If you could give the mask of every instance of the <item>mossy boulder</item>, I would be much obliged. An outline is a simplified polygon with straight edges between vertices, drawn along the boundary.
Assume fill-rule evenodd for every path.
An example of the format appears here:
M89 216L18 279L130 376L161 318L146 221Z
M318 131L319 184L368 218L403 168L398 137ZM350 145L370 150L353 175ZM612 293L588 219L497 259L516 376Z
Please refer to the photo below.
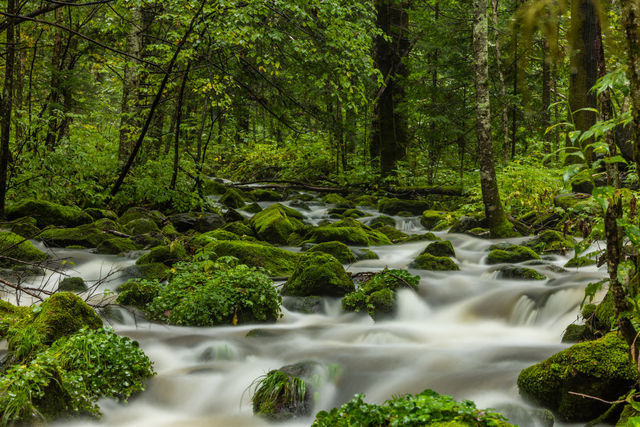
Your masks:
M124 230L119 223L111 219L107 218L103 218L95 221L90 225L102 231L114 231L121 232Z
M0 300L0 340L5 338L8 330L15 324L25 318L31 315L32 311L31 307L20 306L16 306L4 300Z
M407 240L409 236L408 234L401 231L392 226L384 225L385 226L377 227L376 231L381 233L388 237L392 243L399 243Z
M596 264L596 260L593 259L588 257L574 257L570 259L565 263L564 267L569 268L577 268L594 265Z
M535 237L525 242L523 245L532 249L538 253L564 253L574 248L574 242L564 237L560 232L553 230L546 230Z
M25 319L25 324L16 325L19 327L33 327L41 337L41 342L46 345L50 345L55 341L62 337L66 337L72 335L85 327L93 329L97 329L103 326L103 322L93 309L89 306L79 297L75 294L70 292L59 292L54 294L47 299L40 305L38 310L30 317ZM10 339L9 344L10 350L18 344Z
M15 220L11 222L8 226L9 230L25 238L31 239L35 237L41 230L37 227L37 220L32 217L24 217Z
M140 235L150 233L160 233L160 230L156 222L149 218L138 218L128 222L124 225L124 229L131 235Z
M51 225L69 227L74 227L79 225L91 223L93 219L91 216L76 207L65 206L41 200L25 199L11 205L6 208L6 216L8 220L14 220L23 217L31 216L35 218L37 222L37 226L41 228Z
M421 215L426 210L430 209L430 203L422 200L413 200L393 198L382 198L378 204L378 210L382 213L389 215L397 215L402 212L408 212L412 215Z
M217 229L221 227L225 224L225 219L217 213L209 212L185 212L171 215L168 219L178 232L183 233L189 232L191 229L199 232L205 232Z
M58 291L75 292L82 292L88 289L88 288L82 277L67 277L60 281L58 287Z
M410 235L408 237L404 242L404 243L408 242L425 241L438 241L442 239L431 232L428 232L426 233Z
M57 228L44 230L37 238L43 241L47 246L56 247L61 247L78 246L86 248L94 248L112 236L106 234L101 230L95 227L91 223L73 228Z
M368 207L377 208L378 203L378 199L376 196L372 195L362 195L355 198L355 202L357 206L361 206Z
M304 228L303 217L298 211L280 204L275 204L251 217L250 223L259 239L272 243L279 244L286 244L289 240L289 236L293 233Z
M32 243L21 236L9 231L0 231L0 267L10 267L21 263L18 261L33 262L44 261L48 256L43 252L36 248Z
M333 241L331 242L324 242L313 246L306 252L319 252L326 253L332 255L339 261L343 264L350 264L356 261L356 257L349 247L344 244L340 242Z
M447 257L442 257L436 256L429 254L423 254L419 256L410 264L410 268L433 271L458 271L460 268L451 258Z
M487 260L487 264L510 263L517 263L530 260L537 260L541 257L530 248L518 245L511 245L503 249L493 249L489 254Z
M439 224L446 224L448 220L451 216L451 212L432 210L425 210L420 218L420 222L426 229L431 230L437 229Z
M546 277L538 272L534 269L522 267L510 266L503 266L498 269L498 278L506 279L525 280L546 280Z
M593 198L591 195L580 193L566 193L557 195L554 199L554 205L565 210L576 214L595 215L601 213L602 209L599 205Z
M260 212L263 210L261 206L255 202L250 204L245 205L242 209L243 210L246 212L255 214L256 213Z
M96 252L100 254L107 254L116 255L140 249L140 246L133 242L130 238L116 237L112 237L105 240L100 243L96 248Z
M135 263L139 265L142 264L161 263L167 266L171 266L176 263L187 259L187 254L183 245L179 242L174 242L169 245L155 247L148 253L141 256Z
M225 225L222 229L233 233L239 236L247 236L254 237L255 234L252 228L242 222L233 222Z
M385 235L369 227L354 219L349 218L329 225L318 227L311 230L305 238L309 241L318 243L332 241L339 241L346 244L361 246L380 245L387 245L392 244L391 240Z
M342 217L347 218L360 218L368 216L369 215L365 213L358 209L348 209L343 212Z
M322 196L322 202L335 205L340 208L344 208L348 209L355 208L355 204L345 198L339 194L335 193L330 193Z
M119 295L116 300L118 304L140 308L144 307L154 299L160 293L161 286L157 281L139 280L129 280L118 288Z
M305 253L301 255L293 273L282 289L282 295L301 296L342 296L355 290L353 282L339 261L331 255L317 252Z
M451 242L446 240L442 241L435 241L429 244L424 250L421 254L429 254L438 257L455 257L455 251Z
M88 208L83 211L91 216L95 221L102 219L108 219L114 221L118 221L118 215L113 211L104 209L94 208Z
M483 219L476 218L469 216L462 216L454 221L449 230L449 233L466 233L473 229L479 228L483 227L484 223Z
M237 189L229 188L219 200L222 204L230 208L236 209L241 208L245 205L245 201L243 196Z
M251 199L258 201L283 201L283 195L276 191L261 189L257 189L249 192L248 194Z
M255 267L259 267L263 268L272 276L290 276L293 272L297 261L300 255L283 249L260 243L255 242L237 241L220 241L208 244L205 249L213 252L216 257L227 256L232 256L238 258L240 263Z
M153 221L158 225L160 225L162 221L162 215L157 211L151 211L144 207L130 207L119 217L119 222L124 225L131 221L138 219L149 219Z
M154 280L163 281L167 278L170 271L169 267L162 263L156 262L157 263L139 264L132 265L122 270L122 277L127 278Z
M192 244L199 247L203 247L213 242L220 240L240 240L239 236L229 231L220 229L208 232L195 236L191 241Z
M630 361L627 343L616 333L611 333L600 339L576 344L554 355L542 362L525 369L520 373L517 383L521 394L526 398L557 413L560 420L567 422L582 422L594 419L602 414L608 409L609 405L598 400L585 398L568 392L579 393L607 401L613 401L626 394L638 379L637 367Z
M214 195L219 195L224 194L227 190L226 186L221 182L214 179L205 179L202 183L202 191L205 196Z
M376 229L378 228L386 225L390 226L395 227L396 223L394 218L385 215L381 215L373 219L369 224L370 227Z

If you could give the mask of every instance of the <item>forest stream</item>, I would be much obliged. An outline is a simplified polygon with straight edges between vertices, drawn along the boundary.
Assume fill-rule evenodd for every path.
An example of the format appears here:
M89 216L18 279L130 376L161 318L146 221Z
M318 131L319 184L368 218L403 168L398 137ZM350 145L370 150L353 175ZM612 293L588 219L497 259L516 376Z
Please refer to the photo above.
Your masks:
M367 401L380 403L398 394L419 392L427 388L462 399L474 400L479 407L492 407L504 412L512 423L523 426L544 425L518 394L516 379L521 370L567 347L561 340L564 329L577 319L586 284L603 278L605 271L594 266L577 269L562 267L571 256L551 255L527 265L548 277L543 281L522 281L497 278L499 265L486 265L487 248L497 242L461 234L437 233L438 237L452 241L460 271L436 272L408 269L421 277L418 292L406 289L399 292L397 312L391 319L375 322L365 313L346 313L341 308L339 299L325 298L319 313L305 314L287 309L287 296L284 300L283 317L275 324L250 325L204 328L166 326L147 322L122 309L110 315L110 323L117 333L134 338L153 361L157 375L149 381L147 391L124 405L106 400L99 402L105 418L100 421L66 421L60 425L155 426L260 426L269 424L251 413L252 382L270 370L305 360L319 362L314 380L315 412L341 405L357 393L365 393ZM136 257L97 255L85 250L54 249L55 256L71 261L68 274L81 276L90 283L113 271L133 265ZM351 273L378 271L386 267L404 270L429 242L421 241L388 246L371 247L380 259L361 261L345 267ZM316 202L304 213L306 222L315 224L328 217L329 205ZM417 217L395 217L397 229L412 234L425 233ZM98 290L115 289L128 278L125 273L117 273L101 284ZM287 422L292 426L309 426L314 419L310 417ZM59 278L53 273L47 277L47 286L55 286ZM43 279L39 276L31 285L40 285ZM364 209L367 214L378 215L377 211ZM273 203L261 202L263 209ZM506 240L519 243L523 238ZM374 216L362 218L365 223Z

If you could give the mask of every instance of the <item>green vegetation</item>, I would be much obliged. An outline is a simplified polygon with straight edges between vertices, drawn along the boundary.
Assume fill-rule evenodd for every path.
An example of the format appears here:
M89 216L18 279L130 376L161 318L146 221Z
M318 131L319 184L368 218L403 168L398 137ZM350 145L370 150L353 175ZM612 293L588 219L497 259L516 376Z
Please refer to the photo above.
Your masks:
M273 420L282 421L295 416L302 416L307 415L310 411L308 393L306 383L303 379L290 375L280 370L272 370L263 377L256 380L256 388L252 398L253 412L257 415Z
M354 290L354 285L350 277L344 269L341 263L331 255L319 252L309 252L301 255L291 276L284 286L282 291L283 295L300 296L342 296Z

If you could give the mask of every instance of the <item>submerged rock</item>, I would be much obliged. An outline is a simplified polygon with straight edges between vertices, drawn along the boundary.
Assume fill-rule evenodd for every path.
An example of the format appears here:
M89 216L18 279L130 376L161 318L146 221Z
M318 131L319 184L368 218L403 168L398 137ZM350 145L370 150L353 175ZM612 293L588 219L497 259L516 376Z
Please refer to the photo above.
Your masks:
M583 394L608 401L613 401L625 394L638 379L638 370L630 360L626 343L617 333L612 333L600 339L577 344L552 356L546 360L523 370L520 374L517 381L520 392L523 396L557 413L561 420L567 422L578 422L591 420L601 415L609 408L609 404L569 393L570 391Z
M342 296L349 292L353 292L355 288L351 279L344 269L341 263L335 258L328 254L312 252L302 254L291 276L282 289L282 295L301 296Z

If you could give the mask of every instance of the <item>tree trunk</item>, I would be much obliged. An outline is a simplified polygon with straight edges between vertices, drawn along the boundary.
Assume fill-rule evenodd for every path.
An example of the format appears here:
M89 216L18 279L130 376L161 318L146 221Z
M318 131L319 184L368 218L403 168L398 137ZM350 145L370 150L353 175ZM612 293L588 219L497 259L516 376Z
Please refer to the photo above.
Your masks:
M598 25L594 0L576 0L571 2L571 25L569 38L571 47L569 101L573 122L576 130L587 131L596 121L596 113L589 111L577 111L586 108L597 108L596 95L590 91L596 82L598 74L596 47ZM591 164L591 149L585 152L587 162ZM582 147L576 147L581 149L590 142L585 141Z
M179 149L180 131L182 115L182 111L184 98L185 89L189 74L190 70L190 64L189 64L184 74L182 81L178 98L177 109L176 114L177 114L175 134L174 147L174 156L173 173L170 185L170 190L175 190L177 181L179 166Z
M549 140L544 134L551 124L551 114L550 110L551 100L551 88L553 83L551 77L551 59L549 56L549 42L544 38L542 46L542 94L541 119L542 134L545 141ZM549 142L545 142L545 152L550 153L551 151L551 145Z
M400 110L399 105L403 102L405 94L402 80L408 77L408 69L402 61L408 54L410 44L408 34L409 19L407 9L409 2L405 0L375 0L377 16L377 25L391 41L386 40L381 36L375 39L374 54L375 65L381 72L385 81L384 85L380 90L374 108L374 116L372 133L371 150L372 157L380 158L380 169L383 176L389 176L394 172L397 161L405 158L408 139L408 123L406 112Z
M10 139L14 78L14 72L16 48L15 41L14 22L13 18L9 17L7 19L9 23L6 30L5 64L4 75L4 83L1 103L2 109L0 116L0 218L4 218L7 186L7 175L10 158ZM15 15L17 12L16 0L7 0L7 13Z
M627 40L628 76L630 83L630 91L633 108L633 152L637 170L640 170L640 3L634 0L621 0L622 12L622 18Z
M479 160L480 164L481 186L487 224L491 232L492 237L502 237L513 235L512 225L507 221L500 199L494 164L493 144L491 137L491 128L490 105L488 77L488 35L487 0L474 0L473 39L473 54L474 76L476 99L476 120Z
M491 0L492 15L495 34L495 39L496 61L499 80L499 86L502 109L502 125L504 154L504 160L506 164L509 160L509 149L510 145L509 136L508 110L507 93L506 85L501 63L501 51L500 38L498 30L499 26L498 15L498 0Z

